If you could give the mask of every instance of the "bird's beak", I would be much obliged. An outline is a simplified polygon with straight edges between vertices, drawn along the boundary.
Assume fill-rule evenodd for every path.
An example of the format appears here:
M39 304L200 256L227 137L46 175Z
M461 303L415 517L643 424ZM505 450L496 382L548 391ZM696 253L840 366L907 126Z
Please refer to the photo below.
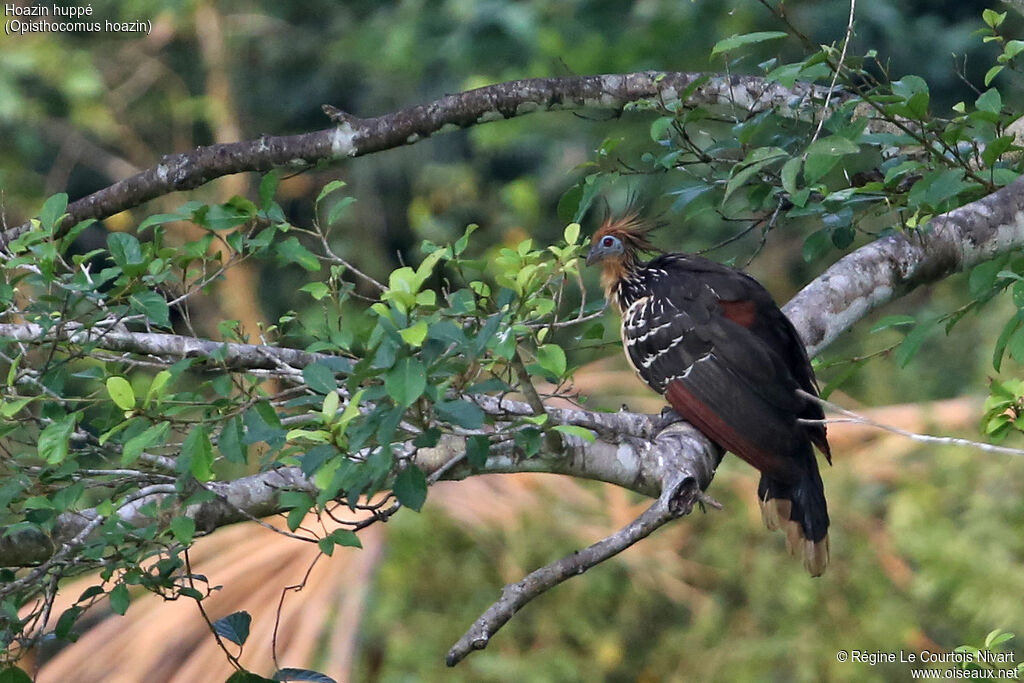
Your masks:
M590 266L598 262L601 257L601 253L598 245L594 245L589 251L586 260L586 265Z

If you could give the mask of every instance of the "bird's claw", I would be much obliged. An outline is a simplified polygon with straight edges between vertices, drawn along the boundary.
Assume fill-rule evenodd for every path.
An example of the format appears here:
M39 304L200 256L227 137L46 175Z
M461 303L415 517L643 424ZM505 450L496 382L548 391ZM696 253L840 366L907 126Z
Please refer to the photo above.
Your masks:
M668 427L676 423L684 420L672 407L666 406L661 412L659 416L655 417L652 421L652 426L654 434L658 434Z

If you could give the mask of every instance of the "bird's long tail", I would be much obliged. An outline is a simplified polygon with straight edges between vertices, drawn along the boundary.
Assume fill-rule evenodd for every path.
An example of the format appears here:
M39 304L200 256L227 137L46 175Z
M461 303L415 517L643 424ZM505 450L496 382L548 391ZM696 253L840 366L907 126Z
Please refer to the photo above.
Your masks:
M813 576L821 576L829 561L829 549L828 534L829 520L823 484L814 456L803 460L804 466L802 475L796 483L788 483L762 475L758 491L763 520L769 529L781 529L785 531L788 551L794 555L802 548L805 569Z

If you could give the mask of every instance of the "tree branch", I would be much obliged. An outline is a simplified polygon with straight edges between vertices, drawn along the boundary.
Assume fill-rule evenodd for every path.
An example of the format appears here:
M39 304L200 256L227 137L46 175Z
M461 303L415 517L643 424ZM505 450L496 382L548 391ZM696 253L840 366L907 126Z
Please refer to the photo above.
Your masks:
M198 358L232 370L278 370L284 365L299 369L318 361L338 366L339 362L349 365L348 359L333 355L312 353L293 348L213 341L184 335L128 331L106 328L88 328L75 324L64 324L47 329L32 323L0 324L0 339L8 339L28 344L64 343L80 347L90 346L109 351L175 359Z
M932 219L924 229L891 235L861 247L838 261L796 295L783 309L794 324L808 348L810 355L816 355L839 335L880 305L902 296L918 286L933 283L985 261L1024 246L1024 176L990 195Z
M318 490L297 467L285 467L225 482L211 482L205 486L217 495L216 499L190 506L181 512L195 520L197 531L210 532L220 527L255 517L267 516L281 511L277 496L281 490L304 490L315 496ZM89 537L82 534L100 516L95 508L65 513L58 517L53 531L49 536L37 530L26 530L0 535L0 567L20 567L36 565L45 562L65 543L84 543ZM120 508L117 513L119 520L129 525L140 528L152 524L157 520L143 512L144 506L179 494L162 492L141 497Z
M86 218L102 219L168 193L193 189L222 176L244 172L265 172L275 168L298 170L412 144L439 133L543 111L591 109L621 111L627 104L647 100L672 101L699 79L707 78L686 97L689 104L710 106L728 103L754 112L773 108L785 116L812 119L814 103L824 101L830 90L822 86L797 82L791 89L755 76L724 76L693 73L648 71L639 73L528 79L506 82L446 96L427 104L414 106L374 118L358 118L331 108L329 114L337 125L328 129L290 136L263 136L258 139L200 147L188 152L164 156L157 165L69 204L64 229ZM0 247L29 229L27 224L0 233ZM833 99L845 99L833 93Z
M927 284L1024 245L1024 177L989 196L933 219L928 229L879 239L845 256L807 286L783 308L813 356L875 308L923 284ZM510 452L489 458L485 472L545 471L610 482L653 497L663 493L664 475L649 459L650 417L627 412L607 413L547 407L552 420L558 424L572 424L593 429L601 437L593 444L565 435L567 450L561 457L518 459ZM216 342L177 335L77 328L66 325L47 330L28 324L0 324L0 336L26 343L65 343L168 358L208 357L234 369L278 369L282 363L299 369L318 360L337 362L336 357L277 347ZM53 553L53 540L31 532L0 538L0 566L22 566L40 562ZM239 493L240 507L253 517L279 511L262 498L243 495L267 473L222 484L229 499ZM464 449L464 439L448 437L435 449L424 449L416 454L417 461L429 474ZM476 403L498 419L535 414L528 404L492 396L474 396ZM64 516L52 538L72 538L83 522ZM221 513L204 516L204 530L245 518ZM699 459L710 444L697 433L689 457ZM464 462L447 471L446 478L461 478L473 473Z
M672 520L689 513L711 481L721 455L716 449L710 448L706 439L686 423L675 423L659 434L648 457L663 463L664 477L662 491L655 503L631 523L602 540L532 572L518 582L506 585L497 601L491 605L450 650L446 658L447 666L454 666L474 650L484 649L493 635L530 601L555 586L620 553ZM694 453L701 457L688 457Z

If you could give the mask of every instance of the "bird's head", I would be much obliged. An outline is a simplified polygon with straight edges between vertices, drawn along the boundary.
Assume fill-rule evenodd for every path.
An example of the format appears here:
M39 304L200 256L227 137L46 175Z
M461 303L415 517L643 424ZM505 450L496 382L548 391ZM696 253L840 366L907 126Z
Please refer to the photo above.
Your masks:
M640 252L656 250L647 238L650 231L657 227L656 223L643 219L639 211L630 210L620 216L606 218L593 237L586 261L588 265L601 264L601 283L608 298L617 303L613 295L616 285L638 265Z
M593 236L586 262L589 266L600 262L606 269L623 267L636 264L638 253L645 251L653 251L654 249L647 236L658 225L641 217L639 211L631 210L618 217L608 216Z

